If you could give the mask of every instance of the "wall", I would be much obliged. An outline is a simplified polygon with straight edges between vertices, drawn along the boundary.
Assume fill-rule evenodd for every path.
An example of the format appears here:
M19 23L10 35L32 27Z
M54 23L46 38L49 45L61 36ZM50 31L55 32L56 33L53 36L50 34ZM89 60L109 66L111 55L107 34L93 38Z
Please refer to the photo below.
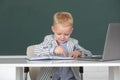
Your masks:
M77 1L71 0L62 0L58 1L52 0L18 0L0 0L0 55L25 55L27 46L34 44L38 44L39 43L43 40L44 36L48 34L52 34L51 29L52 21L52 17L55 12L60 11L66 11L71 12L74 18L74 30L72 36L73 37L79 40L80 45L87 49L89 49L94 54L101 54L103 49L106 33L107 28L109 23L114 22L120 22L120 0L75 0Z

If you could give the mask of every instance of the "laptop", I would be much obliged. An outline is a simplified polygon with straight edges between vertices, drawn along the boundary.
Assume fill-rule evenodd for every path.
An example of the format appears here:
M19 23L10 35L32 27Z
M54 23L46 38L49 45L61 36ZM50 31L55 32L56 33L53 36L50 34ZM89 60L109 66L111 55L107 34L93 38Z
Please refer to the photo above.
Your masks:
M104 48L103 53L103 55L99 56L101 55L96 56L98 55L92 55L94 56L90 57L79 58L79 60L88 60L103 61L116 60L120 60L120 23L110 23L108 26L106 37Z

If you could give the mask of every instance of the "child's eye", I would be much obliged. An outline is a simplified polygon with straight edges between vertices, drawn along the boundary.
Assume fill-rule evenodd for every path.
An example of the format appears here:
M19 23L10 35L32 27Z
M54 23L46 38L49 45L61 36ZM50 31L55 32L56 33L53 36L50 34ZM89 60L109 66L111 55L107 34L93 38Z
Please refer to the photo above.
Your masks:
M68 36L70 34L65 34L65 36Z
M61 35L61 33L56 34L59 35Z

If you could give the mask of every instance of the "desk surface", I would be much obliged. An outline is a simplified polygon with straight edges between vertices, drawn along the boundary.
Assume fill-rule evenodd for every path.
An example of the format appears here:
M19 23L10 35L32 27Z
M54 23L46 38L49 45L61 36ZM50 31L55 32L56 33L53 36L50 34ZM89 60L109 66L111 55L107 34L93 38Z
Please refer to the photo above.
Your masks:
M101 62L97 61L88 61L74 60L46 60L42 61L44 60L40 61L29 61L25 59L27 57L25 56L0 56L0 66L1 64L4 65L2 64L6 65L10 64L9 65L13 64L11 65L22 66L44 66L42 67L46 66L44 67L49 66L47 67L52 66L120 66L120 60L108 61Z

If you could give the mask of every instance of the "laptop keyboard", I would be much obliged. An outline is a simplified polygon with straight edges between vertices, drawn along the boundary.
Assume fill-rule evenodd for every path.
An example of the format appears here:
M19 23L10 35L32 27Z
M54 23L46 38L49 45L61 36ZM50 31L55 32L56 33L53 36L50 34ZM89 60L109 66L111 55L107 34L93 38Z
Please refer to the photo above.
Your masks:
M98 56L86 57L81 57L77 59L79 60L97 60L102 59L102 56L100 55Z

